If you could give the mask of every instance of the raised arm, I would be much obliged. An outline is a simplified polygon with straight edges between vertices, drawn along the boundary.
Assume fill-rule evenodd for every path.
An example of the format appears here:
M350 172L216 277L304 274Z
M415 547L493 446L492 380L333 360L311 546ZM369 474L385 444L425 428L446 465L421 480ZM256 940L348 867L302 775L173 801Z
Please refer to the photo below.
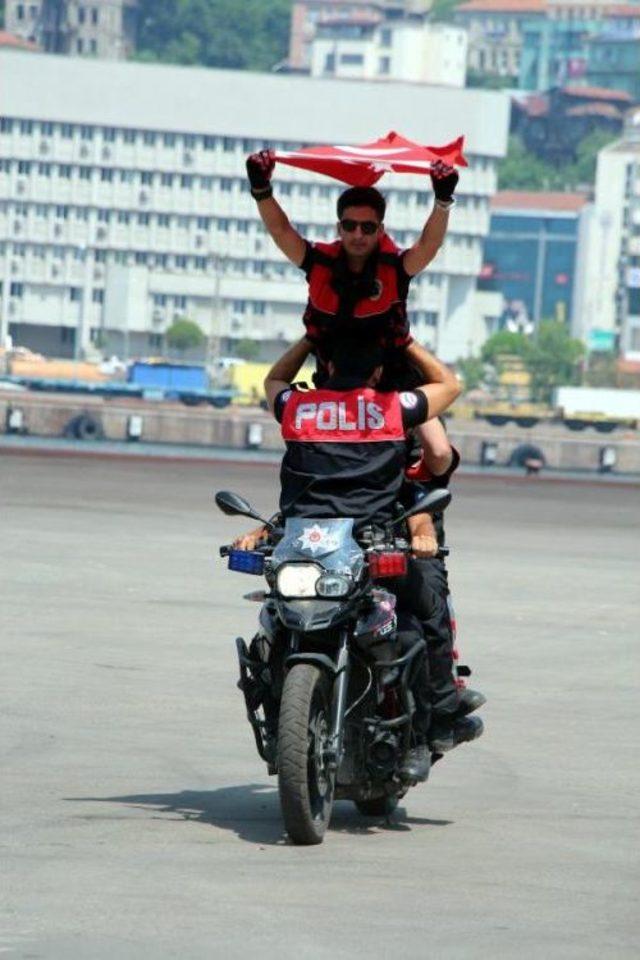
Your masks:
M406 347L406 356L409 361L417 370L424 384L416 389L424 393L428 401L428 419L438 416L452 404L461 392L461 387L455 375L423 347L414 340Z
M454 203L453 194L459 178L454 168L439 161L433 167L431 176L435 197L435 202L432 212L427 220L420 236L414 245L405 252L403 260L404 269L409 276L414 276L423 270L435 257L443 243L447 231L449 215L449 209Z
M294 265L301 266L306 252L306 241L293 227L284 211L273 196L271 179L275 163L273 151L264 150L259 153L250 155L246 162L247 173L251 186L251 193L257 203L260 216L269 234L279 248Z
M291 382L295 377L304 363L312 349L312 343L304 337L292 345L274 364L266 376L264 383L264 389L270 411L274 412L275 401L280 392L288 388Z

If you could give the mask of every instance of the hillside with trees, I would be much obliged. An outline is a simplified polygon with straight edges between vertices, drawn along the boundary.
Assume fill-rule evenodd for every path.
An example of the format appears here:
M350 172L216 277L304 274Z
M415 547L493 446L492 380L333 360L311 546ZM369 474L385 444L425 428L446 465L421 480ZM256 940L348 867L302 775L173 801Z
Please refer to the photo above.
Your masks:
M138 43L137 59L188 65L198 65L222 68L267 71L287 56L292 0L216 0L140 0Z

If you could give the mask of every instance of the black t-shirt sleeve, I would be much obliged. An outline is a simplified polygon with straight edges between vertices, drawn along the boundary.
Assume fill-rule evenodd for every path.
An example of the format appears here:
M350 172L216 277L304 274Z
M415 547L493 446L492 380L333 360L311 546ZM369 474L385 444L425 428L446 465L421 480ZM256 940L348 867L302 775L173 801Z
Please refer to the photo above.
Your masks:
M308 279L311 269L315 261L315 249L312 243L307 240L305 240L306 247L304 256L300 266L300 268Z
M274 415L278 423L282 422L284 411L286 404L293 392L292 388L288 388L281 391L276 397L274 405Z
M428 403L426 395L421 391L404 391L398 394L401 408L403 425L406 431L407 430L424 422L428 419Z

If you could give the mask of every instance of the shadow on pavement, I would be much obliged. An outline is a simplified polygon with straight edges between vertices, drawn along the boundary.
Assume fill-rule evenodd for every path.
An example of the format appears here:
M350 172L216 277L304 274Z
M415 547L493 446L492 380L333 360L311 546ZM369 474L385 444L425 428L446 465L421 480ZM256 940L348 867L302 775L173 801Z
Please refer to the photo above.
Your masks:
M209 791L186 791L164 794L146 794L104 797L66 797L68 802L118 803L133 807L153 809L163 815L176 814L186 820L207 824L235 833L239 839L255 844L272 845L289 843L282 823L277 788L262 784L246 784ZM401 806L388 821L380 818L363 817L349 801L338 801L335 805L329 831L364 835L382 830L399 831L410 831L413 826L446 826L453 821L408 816ZM99 814L94 819L101 819ZM157 819L168 819L164 816Z

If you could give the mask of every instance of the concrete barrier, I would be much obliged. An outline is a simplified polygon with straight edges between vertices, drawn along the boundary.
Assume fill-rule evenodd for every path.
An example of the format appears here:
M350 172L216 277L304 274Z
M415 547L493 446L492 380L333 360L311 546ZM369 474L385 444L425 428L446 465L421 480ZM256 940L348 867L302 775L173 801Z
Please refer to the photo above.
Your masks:
M6 432L8 411L15 408L22 411L24 428L30 436L61 437L69 423L80 414L90 415L98 422L106 440L127 441L129 417L142 417L141 440L147 442L246 449L251 436L256 437L260 431L249 431L250 424L259 424L262 429L261 450L280 451L283 447L278 425L269 414L257 408L235 407L218 410L208 406L187 408L181 404L114 398L88 397L8 392L0 397L0 423ZM495 427L483 421L450 419L447 427L451 440L460 451L463 463L480 464L483 443L495 444L495 466L507 465L514 450L522 444L533 445L541 449L547 469L599 471L603 447L612 448L616 462L612 472L640 473L640 436L637 431L617 431L606 436L587 429L577 437L560 424L542 424L525 431L515 426Z

